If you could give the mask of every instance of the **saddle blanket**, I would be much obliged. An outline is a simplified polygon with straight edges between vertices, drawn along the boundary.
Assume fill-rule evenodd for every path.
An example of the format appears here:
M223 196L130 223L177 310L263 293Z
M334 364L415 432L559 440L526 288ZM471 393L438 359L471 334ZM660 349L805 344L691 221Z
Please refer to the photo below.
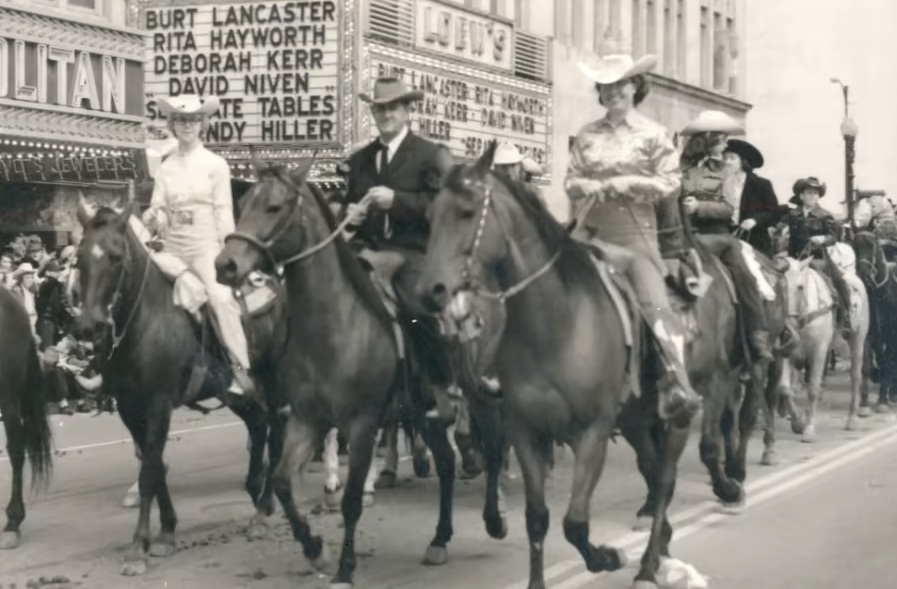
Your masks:
M740 242L740 250L745 263L756 282L761 295L765 301L772 302L776 300L776 295L774 289L767 279L764 273L760 262L753 247L749 244L745 242Z

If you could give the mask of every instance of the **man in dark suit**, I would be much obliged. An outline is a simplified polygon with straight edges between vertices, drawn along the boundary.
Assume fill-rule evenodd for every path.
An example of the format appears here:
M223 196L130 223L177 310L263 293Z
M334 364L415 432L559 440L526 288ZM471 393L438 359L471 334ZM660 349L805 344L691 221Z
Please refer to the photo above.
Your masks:
M738 155L743 173L740 195L739 218L738 235L755 249L768 257L774 255L769 229L775 226L781 216L781 208L771 182L753 173L764 165L764 159L761 152L754 146L746 141L731 138L727 143L725 153Z
M425 214L440 188L441 177L452 167L452 158L447 148L413 134L409 128L410 107L412 102L423 99L423 92L407 90L401 79L379 78L375 83L372 95L361 93L359 98L369 104L380 137L349 157L346 190L347 214L357 228L353 241L365 244L361 254L384 279L392 281L402 317L414 321L403 321L414 343L419 358L426 368L433 383L438 412L430 415L450 420L451 409L446 394L453 380L448 357L435 321L422 306L414 292L424 261L431 228Z

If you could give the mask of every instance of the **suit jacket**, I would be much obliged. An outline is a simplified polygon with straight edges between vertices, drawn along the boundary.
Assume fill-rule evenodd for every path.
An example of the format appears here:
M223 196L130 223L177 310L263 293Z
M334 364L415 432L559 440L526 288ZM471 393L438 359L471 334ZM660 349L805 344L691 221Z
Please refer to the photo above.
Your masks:
M442 176L451 168L452 158L447 148L408 132L389 163L386 183L382 182L377 166L381 144L378 139L355 153L348 160L346 203L358 203L371 188L382 185L392 189L395 193L393 204L387 211L370 207L367 217L355 235L377 248L389 247L404 248L425 252L431 228L425 214L440 188Z
M755 249L771 257L773 253L769 229L775 225L782 216L781 208L771 182L750 172L746 177L740 203L739 222L749 219L753 219L758 223L746 239Z

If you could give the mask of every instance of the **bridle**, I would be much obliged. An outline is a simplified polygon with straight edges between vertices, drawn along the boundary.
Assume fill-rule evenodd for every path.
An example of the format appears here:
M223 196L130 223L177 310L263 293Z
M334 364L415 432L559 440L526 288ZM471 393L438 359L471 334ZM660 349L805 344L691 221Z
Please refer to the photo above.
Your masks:
M884 253L877 239L873 239L873 248L871 260L857 257L857 267L864 265L871 269L868 280L876 290L886 285L892 277L891 268L884 257ZM879 273L878 262L880 258L884 267L884 275L881 280L877 280Z

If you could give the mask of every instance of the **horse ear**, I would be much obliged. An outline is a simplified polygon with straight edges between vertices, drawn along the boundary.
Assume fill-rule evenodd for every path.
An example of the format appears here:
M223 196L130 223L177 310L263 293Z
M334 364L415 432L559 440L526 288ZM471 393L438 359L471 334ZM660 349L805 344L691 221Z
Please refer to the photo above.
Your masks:
M498 145L498 141L494 139L487 144L487 148L477 161L475 167L480 174L484 176L492 169L495 153Z
M77 207L76 215L79 222L82 226L86 226L93 218L95 214L95 208L85 199L83 192L79 191L79 201Z
M115 224L120 231L125 231L129 224L130 219L134 213L136 204L135 201L130 201L118 215L115 220Z
M295 182L300 184L305 183L308 175L315 165L318 153L318 150L314 150L311 160L306 165L300 166L290 173L290 178Z

